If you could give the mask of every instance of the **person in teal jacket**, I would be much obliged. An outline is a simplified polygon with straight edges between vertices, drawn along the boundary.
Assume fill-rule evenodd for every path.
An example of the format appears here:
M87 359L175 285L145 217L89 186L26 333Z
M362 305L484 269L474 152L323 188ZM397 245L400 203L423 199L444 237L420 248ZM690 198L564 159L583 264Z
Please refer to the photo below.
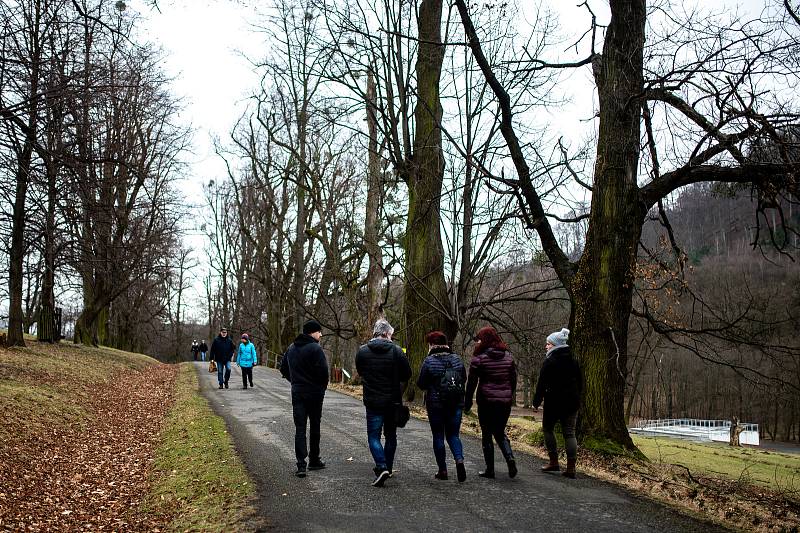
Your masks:
M248 380L250 387L253 387L253 366L258 364L255 346L250 342L248 334L246 333L242 335L240 344L237 351L237 363L241 368L243 383L243 389L248 389Z

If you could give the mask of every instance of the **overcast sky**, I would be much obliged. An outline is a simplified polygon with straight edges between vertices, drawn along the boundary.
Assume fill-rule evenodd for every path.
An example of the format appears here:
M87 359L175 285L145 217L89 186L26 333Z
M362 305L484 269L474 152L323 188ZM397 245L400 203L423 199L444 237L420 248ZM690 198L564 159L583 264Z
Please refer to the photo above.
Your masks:
M200 201L201 184L224 173L224 167L212 152L211 135L225 136L243 109L244 101L258 84L258 77L242 54L255 58L264 57L266 45L263 36L253 32L251 24L258 19L257 10L269 10L269 0L263 0L251 3L233 0L162 0L158 2L160 12L152 9L150 0L133 0L128 3L129 9L139 12L146 19L144 26L147 38L163 47L166 54L165 67L175 77L174 92L185 99L186 107L184 118L195 127L195 154L191 159L192 171L187 184L195 201ZM565 34L579 35L589 26L586 8L577 6L578 0L545 0L541 3L558 13L560 25ZM572 121L584 119L587 109L582 99L591 98L593 89L590 70L584 67L569 80L582 111L563 109L558 110L559 123L563 125L565 115ZM698 3L704 6L743 6L753 12L765 4L762 0L706 0ZM607 2L595 1L592 5L600 23L607 22ZM522 0L522 18L533 18L535 0ZM581 57L572 50L573 60Z

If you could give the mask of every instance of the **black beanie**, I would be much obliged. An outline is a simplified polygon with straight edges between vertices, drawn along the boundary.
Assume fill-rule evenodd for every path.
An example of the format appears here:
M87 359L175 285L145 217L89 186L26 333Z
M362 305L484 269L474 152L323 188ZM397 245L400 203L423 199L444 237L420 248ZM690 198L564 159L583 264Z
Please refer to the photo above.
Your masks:
M315 320L308 320L303 326L303 333L309 335L315 332L321 332L322 328L321 324Z

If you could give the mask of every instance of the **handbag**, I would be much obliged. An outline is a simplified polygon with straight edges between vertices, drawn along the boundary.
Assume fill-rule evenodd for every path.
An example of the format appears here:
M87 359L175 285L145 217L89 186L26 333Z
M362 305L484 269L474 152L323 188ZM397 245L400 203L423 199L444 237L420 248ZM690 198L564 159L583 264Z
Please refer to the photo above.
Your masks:
M208 372L211 373L215 372L217 371L217 367L215 361L213 360L211 360L209 365Z
M400 428L404 428L410 419L410 412L409 408L401 403L402 404L395 404L395 418L396 426Z

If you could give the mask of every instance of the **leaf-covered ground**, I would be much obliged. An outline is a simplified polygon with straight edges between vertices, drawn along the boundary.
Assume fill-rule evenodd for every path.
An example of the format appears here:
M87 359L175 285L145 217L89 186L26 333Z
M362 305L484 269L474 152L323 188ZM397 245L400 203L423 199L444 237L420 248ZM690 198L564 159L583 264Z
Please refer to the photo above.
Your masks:
M148 493L152 463L165 416L172 404L177 367L158 364L148 357L107 349L92 349L68 345L42 346L31 343L32 348L0 350L0 402L4 407L4 415L0 421L0 473L0 529L10 531L161 531L169 521L169 516L138 512L140 505Z

